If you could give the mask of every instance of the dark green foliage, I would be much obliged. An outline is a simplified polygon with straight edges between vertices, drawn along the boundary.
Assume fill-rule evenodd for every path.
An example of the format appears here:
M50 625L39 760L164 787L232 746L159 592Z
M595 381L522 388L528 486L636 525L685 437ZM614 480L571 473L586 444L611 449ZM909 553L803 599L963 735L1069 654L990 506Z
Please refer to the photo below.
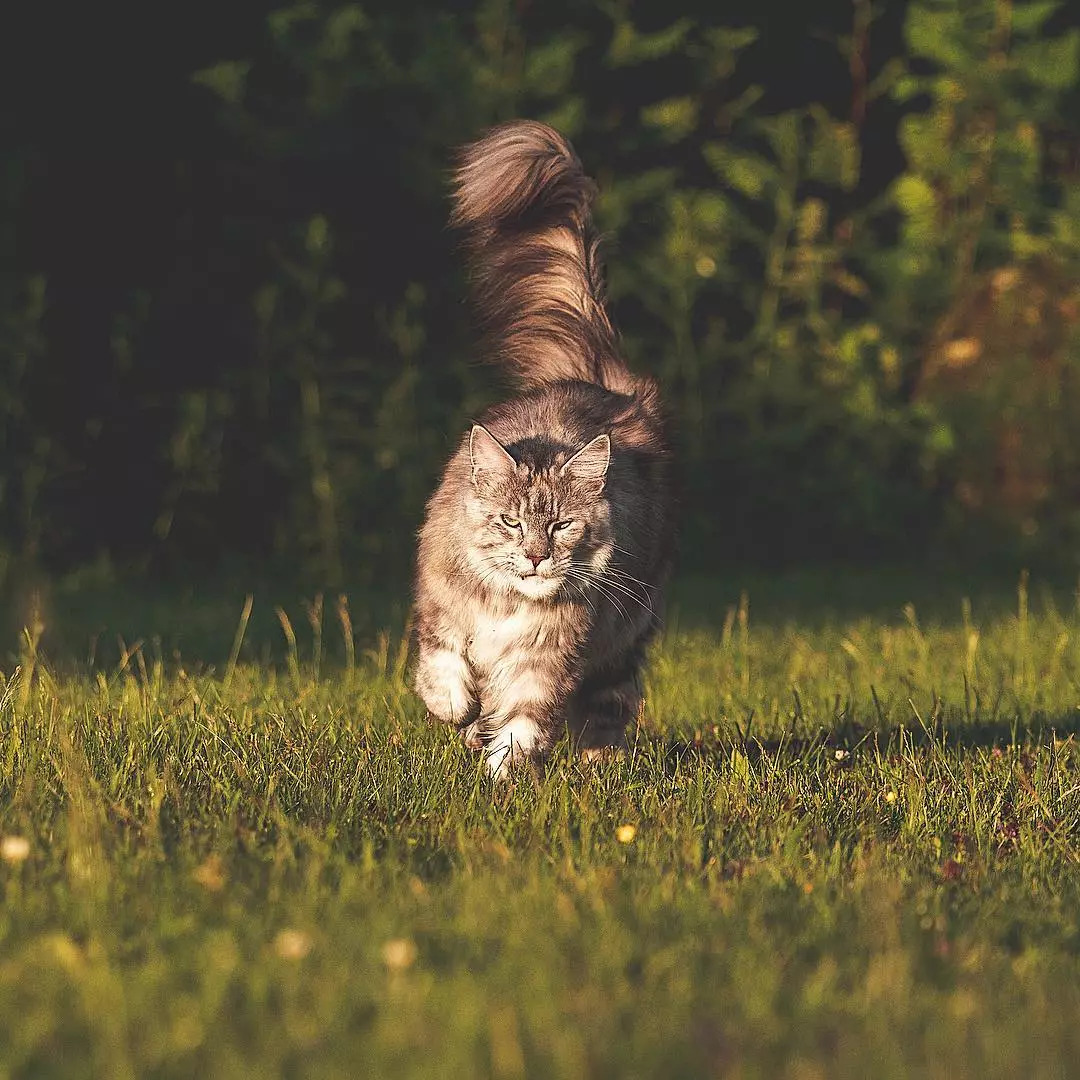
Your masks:
M167 6L154 17L120 11L91 20L61 53L50 52L51 28L28 33L14 81L65 92L24 93L0 181L0 561L65 569L98 558L161 568L229 556L288 564L331 584L405 566L425 495L458 431L497 387L476 365L459 258L445 226L445 178L451 149L497 119L536 115L566 130L600 183L614 314L633 362L661 376L682 446L691 543L755 558L866 553L985 519L1030 538L1072 539L1080 480L1076 271L1080 265L1078 40L1062 2L908 0L684 6L675 17L663 3L480 0L461 15L421 0L405 3ZM116 30L125 19L142 34L140 51ZM1051 313L1054 334L1023 333Z

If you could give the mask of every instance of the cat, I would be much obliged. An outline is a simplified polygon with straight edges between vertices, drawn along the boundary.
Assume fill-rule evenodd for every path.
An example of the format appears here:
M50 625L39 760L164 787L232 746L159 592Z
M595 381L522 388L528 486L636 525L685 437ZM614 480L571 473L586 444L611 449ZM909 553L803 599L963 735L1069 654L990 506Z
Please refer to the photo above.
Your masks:
M569 143L556 130L535 121L514 121L494 128L461 151L455 173L451 221L463 234L480 315L489 335L491 358L509 369L521 385L521 394L486 411L463 437L430 500L419 539L415 585L417 656L414 685L433 719L458 727L470 748L483 751L490 772L504 778L518 762L541 763L565 732L587 753L626 746L626 731L643 704L640 676L646 648L660 626L663 595L671 564L674 531L671 456L658 386L651 378L632 374L621 359L604 303L596 239L590 211L595 189Z

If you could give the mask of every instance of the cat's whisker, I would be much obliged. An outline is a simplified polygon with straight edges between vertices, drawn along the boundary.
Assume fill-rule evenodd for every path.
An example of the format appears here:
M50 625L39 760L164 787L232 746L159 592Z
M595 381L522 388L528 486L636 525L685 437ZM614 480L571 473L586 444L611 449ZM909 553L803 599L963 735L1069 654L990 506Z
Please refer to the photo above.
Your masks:
M607 573L598 576L611 584L616 586L628 595L633 596L640 600L644 603L648 603L648 587L637 581L628 583Z
M589 583L582 579L577 592L578 598L585 604L589 611L591 616L596 617L596 608L588 588Z
M610 565L602 571L605 576L611 577L630 584L648 592L652 587L649 583L641 579L618 566Z
M616 583L606 579L605 584L607 588L614 589L627 600L631 600L651 617L655 618L656 614L651 604L636 593L621 587Z
M596 609L592 599L586 591L582 590L580 594L582 600L587 607L591 615L595 618L596 613Z
M584 597L588 597L588 591L595 588L596 582L596 576L585 568L575 565L571 565L564 573L565 578L576 583L579 587Z
M505 572L500 565L484 560L484 566L479 573L478 580L481 585L499 593L506 594L510 591L505 579Z
M651 604L649 603L630 588L617 581L610 578L605 575L601 575L607 585L619 591L627 597L632 599L653 615L653 610Z
M645 582L619 567L609 566L604 573L613 574L627 580L648 590L650 586Z
M602 586L594 582L594 587L598 593L605 597L619 613L624 621L629 621L629 615L616 597L610 593Z
M596 576L590 575L586 575L586 579L593 588L602 595L606 597L611 604L618 610L624 620L629 621L629 615L625 608L615 594L607 589L605 585Z

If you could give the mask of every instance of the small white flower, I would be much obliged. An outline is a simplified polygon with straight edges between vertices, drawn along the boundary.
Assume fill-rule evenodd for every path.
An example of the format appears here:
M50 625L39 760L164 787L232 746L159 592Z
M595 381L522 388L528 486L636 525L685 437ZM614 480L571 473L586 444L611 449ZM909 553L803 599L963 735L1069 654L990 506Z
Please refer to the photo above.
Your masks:
M849 751L842 749L836 749L834 753L835 760L839 762L845 760L849 755Z

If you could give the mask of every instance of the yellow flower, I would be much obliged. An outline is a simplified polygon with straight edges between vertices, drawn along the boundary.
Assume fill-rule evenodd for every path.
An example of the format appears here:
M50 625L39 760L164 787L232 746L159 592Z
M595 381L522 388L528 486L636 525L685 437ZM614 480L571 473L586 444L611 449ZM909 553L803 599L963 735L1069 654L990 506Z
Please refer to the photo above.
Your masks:
M382 950L382 958L388 969L392 971L401 971L410 967L416 959L416 947L409 939L391 939L384 944Z
M897 800L898 796L896 790L889 790L885 795L885 801L890 804L894 804Z
M618 827L615 834L618 842L622 844L629 844L635 839L636 833L636 827L631 824L623 824Z
M30 842L26 837L12 835L0 838L0 859L8 863L17 865L26 860L30 853Z
M301 960L309 954L313 944L309 935L302 931L294 929L282 929L276 936L274 942L274 948L277 954L284 959L291 960Z

